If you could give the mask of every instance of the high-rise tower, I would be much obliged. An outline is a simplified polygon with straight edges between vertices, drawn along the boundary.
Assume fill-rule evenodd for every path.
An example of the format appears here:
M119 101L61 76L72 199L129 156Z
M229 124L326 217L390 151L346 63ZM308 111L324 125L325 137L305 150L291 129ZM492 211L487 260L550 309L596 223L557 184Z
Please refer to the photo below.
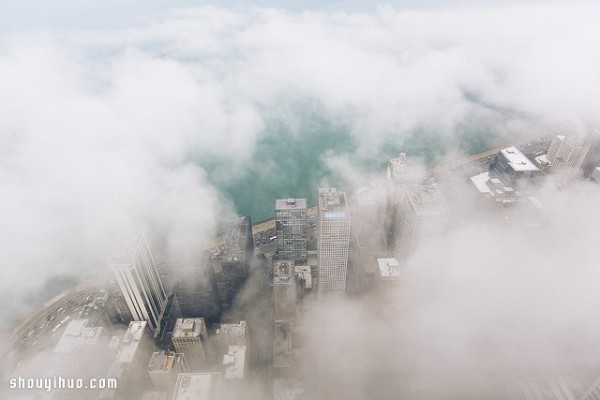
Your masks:
M306 263L307 257L307 241L308 237L307 230L307 203L306 199L277 199L275 203L276 230L277 236L277 254L279 259L293 261L298 264L302 264Z
M163 311L167 301L167 295L158 271L157 266L150 250L145 234L141 233L130 245L126 245L123 251L109 259L109 266L113 272L124 299L134 320L139 321L147 321L149 328L153 331L157 329Z
M318 194L318 233L317 249L319 286L319 297L332 296L343 296L345 292L350 235L351 217L344 192L338 191L334 188L320 188Z

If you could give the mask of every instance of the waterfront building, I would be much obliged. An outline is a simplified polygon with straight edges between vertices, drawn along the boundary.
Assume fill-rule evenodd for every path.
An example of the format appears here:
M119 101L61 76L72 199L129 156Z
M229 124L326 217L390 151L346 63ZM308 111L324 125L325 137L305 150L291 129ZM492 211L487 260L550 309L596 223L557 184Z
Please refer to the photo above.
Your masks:
M297 291L296 282L296 274L294 262L289 260L275 260L273 270L273 309L275 320L291 320L295 319Z
M559 135L555 135L552 140L547 153L547 159L550 164L549 169L552 174L562 174L569 170L574 170L582 162L581 158L583 151L584 143L580 138L573 136Z
M298 264L306 264L307 256L308 229L307 214L307 199L299 199L289 198L287 199L277 199L275 202L275 212L277 243L277 255L279 259L290 260Z
M133 320L138 321L147 321L149 328L153 331L158 328L161 316L167 301L167 295L158 271L157 266L150 250L145 234L141 233L131 242L125 245L124 249L109 259L109 266L113 273Z
M337 297L343 296L345 292L350 237L351 217L345 193L332 188L320 188L318 192L317 250L318 264L318 293L321 298L330 296Z
M490 167L490 174L499 179L506 185L511 186L519 185L526 186L532 178L536 177L539 173L539 168L514 146L512 146L501 150L496 156L494 161Z

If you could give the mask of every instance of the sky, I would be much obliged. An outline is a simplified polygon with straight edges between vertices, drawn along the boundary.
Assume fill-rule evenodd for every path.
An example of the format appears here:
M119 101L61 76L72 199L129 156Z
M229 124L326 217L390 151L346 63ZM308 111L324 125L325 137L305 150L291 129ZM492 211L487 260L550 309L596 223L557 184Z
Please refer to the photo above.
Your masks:
M436 163L456 158L473 151L464 143L479 142L479 148L544 133L564 123L578 130L598 123L600 88L600 28L596 21L600 6L592 2L441 2L391 2L374 6L369 2L275 2L107 1L99 2L25 0L0 2L0 94L0 246L5 266L0 288L5 301L16 299L1 317L2 321L31 309L31 298L57 276L104 277L106 253L118 244L124 232L143 226L152 232L158 255L174 264L187 262L186 248L208 244L224 218L243 211L264 218L264 208L246 208L248 203L268 204L277 196L301 195L323 184L347 183L349 192L378 173L392 153L411 147L416 158L438 147ZM572 202L582 205L577 218L588 229L576 248L586 248L597 229L581 215L593 210L585 188L571 198L561 193L551 209L563 211ZM457 264L473 268L482 253L458 246L482 235L478 228L467 227L455 236ZM492 231L482 245L482 252L492 249L498 234ZM451 296L464 290L463 281L448 289ZM577 309L577 301L568 304L559 317ZM582 269L593 276L590 258L585 258ZM429 268L442 261L428 258L423 261ZM536 274L522 276L525 282L536 282ZM414 281L427 287L428 280L418 275ZM547 290L555 290L557 281L550 281ZM517 254L527 254L527 248L517 247ZM594 334L595 326L581 328Z

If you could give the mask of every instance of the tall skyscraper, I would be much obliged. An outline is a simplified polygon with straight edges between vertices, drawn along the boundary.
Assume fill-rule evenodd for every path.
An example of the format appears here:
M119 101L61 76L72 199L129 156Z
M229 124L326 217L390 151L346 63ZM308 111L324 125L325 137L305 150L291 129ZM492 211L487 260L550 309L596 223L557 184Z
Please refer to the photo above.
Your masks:
M447 224L447 206L443 196L435 184L430 182L413 188L407 191L405 205L403 211L402 223L395 247L395 255L398 260L404 260L412 253L423 240L436 237L442 234Z
M321 188L318 192L317 256L318 260L319 294L321 298L329 296L342 297L345 292L351 224L351 217L344 192L338 191L334 188Z
M134 320L139 321L147 321L149 328L153 331L157 329L163 311L167 301L167 295L158 271L157 266L150 250L145 234L141 234L129 245L125 246L124 250L120 252L109 260L109 266L113 272L124 299Z
M174 329L172 339L173 344L177 352L185 354L186 360L191 371L198 371L206 361L207 357L205 347L205 342L207 339L207 329L203 318L186 318L177 320Z
M279 259L293 261L298 264L302 264L306 263L307 257L307 242L308 238L307 221L307 203L306 199L297 199L290 198L286 199L277 199L275 203L275 211L277 242L277 255Z
M405 153L401 153L396 157L392 158L388 163L386 172L387 190L387 201L385 223L386 241L389 246L391 251L393 251L393 245L397 241L400 227L402 223L402 211L406 197L406 192L408 188L418 182L417 172L415 168L411 168Z
M225 309L231 307L236 296L245 282L248 275L248 271L253 258L254 249L251 220L249 216L235 217L230 223L227 230L222 257L220 260L215 260L215 269L218 292L222 307Z
M211 321L218 321L221 312L216 281L215 270L220 268L220 261L215 259L211 254L203 253L199 260L177 270L177 282L174 290L178 298L181 311L183 317L202 317Z
M567 170L576 168L581 161L580 160L583 149L583 143L581 139L573 136L555 135L551 142L550 146L547 153L547 158L550 163L550 171L554 174L561 174Z
M595 129L586 137L582 154L580 166L582 174L585 178L589 178L593 173L596 167L600 166L600 129Z

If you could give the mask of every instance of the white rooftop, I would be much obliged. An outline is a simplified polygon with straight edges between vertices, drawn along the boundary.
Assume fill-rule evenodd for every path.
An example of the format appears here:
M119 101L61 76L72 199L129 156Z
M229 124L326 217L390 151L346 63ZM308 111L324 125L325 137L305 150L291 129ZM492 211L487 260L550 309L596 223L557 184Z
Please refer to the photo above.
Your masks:
M78 345L92 345L97 343L102 333L103 327L86 327L88 320L84 319L72 320L67 326L54 350L55 353L70 353L74 351Z
M398 260L394 258L379 258L377 260L379 268L380 273L382 277L395 277L400 275L400 264Z
M173 338L191 338L200 337L206 333L205 323L203 318L178 318L176 322L173 332Z
M116 357L115 362L120 364L132 362L134 358L145 331L147 328L147 321L132 321L130 324L128 329L121 341L121 347Z
M211 400L211 392L214 391L214 387L216 380L212 373L187 373L183 374L179 374L173 394L173 400Z
M520 151L514 146L511 146L500 151L505 158L508 162L511 168L516 171L539 171L539 169Z
M224 379L243 379L245 376L245 365L246 353L247 349L246 345L229 345L227 353L223 355Z

